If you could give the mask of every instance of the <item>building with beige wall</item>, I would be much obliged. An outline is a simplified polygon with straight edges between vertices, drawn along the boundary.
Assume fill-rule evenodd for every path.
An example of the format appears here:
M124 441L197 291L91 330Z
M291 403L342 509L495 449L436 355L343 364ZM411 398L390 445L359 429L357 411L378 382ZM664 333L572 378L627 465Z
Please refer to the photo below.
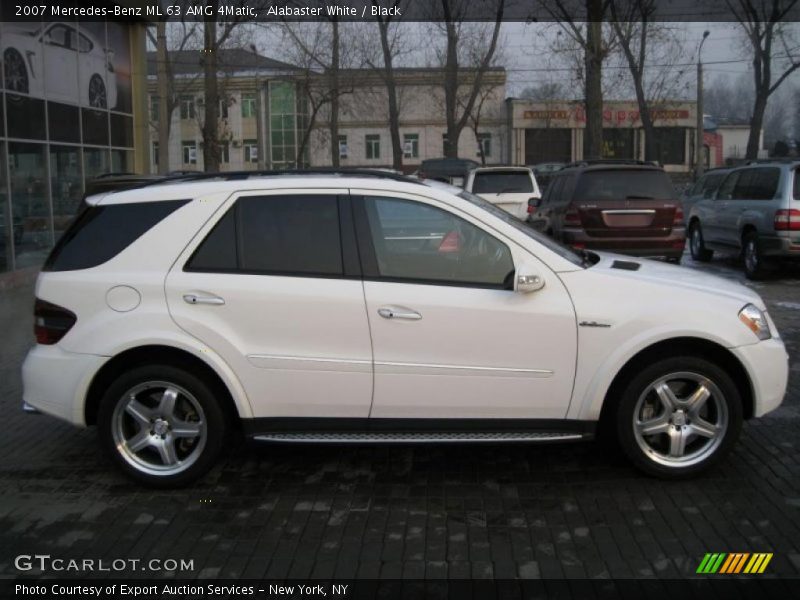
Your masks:
M379 73L368 70L349 70L341 74L349 92L342 95L339 117L339 137L337 143L341 167L390 167L393 163L386 87ZM446 131L443 79L441 68L396 69L397 92L400 116L400 134L403 151L403 169L414 172L423 159L443 157ZM499 67L486 71L472 114L459 138L458 157L481 161L477 137L481 138L487 164L502 164L508 161L506 137L507 133L504 99L506 92L506 73L504 68ZM312 131L309 153L311 166L331 166L331 138L328 119L329 114L324 107ZM470 73L466 72L463 77L464 84L459 93L462 102L466 102L472 82ZM477 117L477 135L475 129Z

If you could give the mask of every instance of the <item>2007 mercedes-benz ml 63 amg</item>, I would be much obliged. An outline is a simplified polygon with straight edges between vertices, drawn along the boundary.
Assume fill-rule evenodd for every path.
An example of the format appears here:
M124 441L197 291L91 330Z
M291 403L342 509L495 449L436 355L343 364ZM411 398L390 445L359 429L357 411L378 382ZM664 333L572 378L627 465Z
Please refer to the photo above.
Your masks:
M97 425L103 445L125 472L148 485L186 484L210 469L232 429L258 440L288 442L543 442L592 438L598 427L614 434L631 461L648 474L671 477L694 474L719 461L734 444L744 419L761 416L781 404L788 378L788 356L760 297L746 287L672 265L565 248L480 198L447 185L378 172L318 173L191 175L139 188L93 196L53 250L37 282L35 308L36 344L23 365L25 403L80 426Z

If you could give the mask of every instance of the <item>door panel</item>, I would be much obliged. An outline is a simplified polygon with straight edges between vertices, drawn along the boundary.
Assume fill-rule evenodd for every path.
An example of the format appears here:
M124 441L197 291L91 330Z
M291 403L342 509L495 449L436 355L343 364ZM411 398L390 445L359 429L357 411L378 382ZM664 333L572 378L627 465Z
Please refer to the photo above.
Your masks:
M222 357L240 377L256 417L368 417L372 395L372 360L370 338L365 312L362 282L356 278L311 276L299 271L290 276L273 273L257 273L259 268L273 268L268 256L256 256L249 261L249 272L227 272L219 263L221 257L238 255L226 250L226 235L209 235L213 227L210 223L198 238L207 240L214 252L195 251L200 244L191 244L166 279L166 292L171 315L178 325ZM282 238L270 247L272 251L294 255L295 268L307 271L316 269L308 260L317 252L321 257L332 254L322 247L309 251L308 247L321 239L325 245L334 244L336 233L325 236L321 229L331 223L309 224L320 209L316 203L308 213L299 210L291 214L273 216L273 222L261 228L245 215L232 214L238 221L231 231L252 231L254 236L271 237L270 230ZM257 201L285 203L288 196L328 198L336 207L338 190L310 190L306 192L260 193ZM215 273L194 268L194 255L212 262ZM237 240L239 253L252 252L253 241ZM301 227L307 232L297 240L285 238ZM328 271L333 268L327 258L318 268ZM228 220L220 218L218 231L224 231ZM307 247L292 252L295 241ZM249 194L239 200L255 201ZM189 261L189 271L181 268ZM233 205L231 201L219 214Z
M449 258L429 251L428 264L418 269L412 263L395 261L390 248L375 240L378 269L390 269L391 277L379 274L363 283L373 344L375 375L372 418L562 418L566 415L574 378L577 333L573 306L559 278L523 249L480 228L481 223L466 215L441 211L452 218L467 223L443 225L448 219L426 219L432 226L461 241L457 251L448 250ZM503 288L504 271L524 262L537 267L547 283L539 292L523 294ZM365 218L374 234L391 236L394 220L382 221L378 232L375 218ZM503 265L495 270L475 259L475 252L485 251L490 260ZM462 265L447 272L446 262L450 258ZM430 204L415 198L424 208L418 214L428 216ZM382 196L371 192L365 206ZM465 273L464 268L472 279L464 283ZM359 242L365 237L359 227ZM397 193L389 201L402 199ZM406 212L406 223L412 220Z

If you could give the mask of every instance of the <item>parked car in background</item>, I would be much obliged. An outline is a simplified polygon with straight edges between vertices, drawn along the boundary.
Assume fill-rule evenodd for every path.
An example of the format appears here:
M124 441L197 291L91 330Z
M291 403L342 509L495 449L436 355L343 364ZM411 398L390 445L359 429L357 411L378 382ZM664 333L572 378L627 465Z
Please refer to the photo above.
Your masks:
M684 218L680 202L669 177L661 167L641 161L601 161L576 162L556 173L541 202L532 206L528 221L535 228L574 248L606 250L639 256L659 257L675 263L679 263L685 243Z
M707 171L693 184L687 188L685 192L681 195L682 206L685 217L688 217L691 209L698 200L712 198L717 189L731 169L729 168L715 168Z
M423 160L418 171L417 176L422 179L431 179L451 184L462 188L470 170L480 166L476 161L458 158L438 158Z
M86 30L79 31L74 23L57 22L44 24L41 28L30 30L6 29L0 41L3 60L5 90L44 98L45 80L47 76L47 90L49 98L62 98L69 101L79 98L82 105L97 108L115 108L117 101L117 85L113 62L113 52L105 47L105 41L98 40Z
M123 472L145 484L164 487L188 484L209 470L236 430L256 441L307 443L545 442L590 440L599 429L618 442L632 462L649 475L672 478L694 475L720 462L734 447L744 419L762 416L782 403L790 370L785 347L758 294L745 286L690 269L565 248L497 207L467 191L382 172L302 172L266 176L244 172L213 174L93 196L52 251L37 279L34 309L35 344L22 367L23 400L36 409L80 426L97 425L101 444ZM644 169L598 172L638 179ZM52 442L45 429L35 444Z
M470 171L464 185L464 189L479 196L522 220L526 219L530 200L539 200L541 195L536 178L531 169L524 167L480 167Z
M540 163L529 167L533 172L542 193L546 190L554 174L565 167L565 163L555 162L548 163Z
M692 256L695 260L710 261L715 249L741 252L746 276L753 280L763 276L773 262L790 259L800 259L800 179L797 172L800 164L798 160L759 162L730 170L712 197L699 199L693 206L688 216L689 243Z

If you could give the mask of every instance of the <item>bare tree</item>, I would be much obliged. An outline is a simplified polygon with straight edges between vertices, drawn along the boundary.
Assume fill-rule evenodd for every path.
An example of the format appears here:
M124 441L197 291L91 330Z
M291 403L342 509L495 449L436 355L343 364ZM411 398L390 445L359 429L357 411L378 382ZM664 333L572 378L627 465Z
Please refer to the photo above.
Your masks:
M728 6L749 42L752 53L752 59L755 94L750 125L750 133L747 146L746 158L751 159L757 158L761 133L768 101L770 97L790 75L800 67L800 50L792 24L785 21L788 14L796 7L798 0L725 0Z
M445 46L442 52L444 103L447 130L445 148L445 157L458 157L458 142L460 135L467 123L476 101L482 89L484 76L492 65L498 45L499 34L505 8L505 0L493 0L495 20L491 28L487 43L487 31L481 27L467 26L465 20L469 6L468 0L440 0L442 26L446 35ZM461 96L466 85L466 97ZM468 77L464 77L464 71L468 72Z
M365 63L380 73L386 89L389 127L392 146L392 165L394 169L401 170L403 163L403 150L400 135L400 110L398 94L398 88L395 73L395 61L398 55L404 51L398 27L396 25L397 19L390 15L395 11L389 10L389 16L376 16L381 48L382 64L378 65L372 58L371 47L367 43L362 50ZM398 9L401 15L405 0L393 0L390 9ZM371 0L374 7L380 6L379 0Z
M496 114L485 114L488 108L487 104L490 105L493 98L497 93L497 86L491 85L485 85L479 92L472 110L468 113L469 117L469 126L474 135L478 149L478 153L482 165L486 165L486 158L483 145L481 140L480 129L484 121L484 117L496 117Z
M668 25L654 21L658 0L611 0L609 5L612 18L612 24L620 48L628 67L634 88L640 116L645 135L645 160L657 160L654 122L651 107L664 101L669 93L674 91L686 71L673 69L672 65L661 62L671 60L673 64L680 58L682 47ZM645 81L647 60L651 62L656 53L659 58L660 68L651 78L650 85Z
M181 96L191 90L199 76L199 72L188 76L177 77L175 71L175 61L188 49L197 47L198 39L198 28L196 23L182 21L168 24L165 20L160 20L156 25L154 34L153 28L148 28L147 33L150 41L156 49L158 113L156 121L151 121L151 126L156 129L158 136L158 172L163 175L169 171L169 141L172 115L179 104Z
M607 12L609 0L542 0L542 6L556 21L561 30L571 38L581 48L583 56L584 84L584 97L586 117L584 144L584 157L589 158L598 158L602 155L603 93L602 87L603 77L603 62L608 55L610 48L603 35L603 21ZM574 16L584 14L586 21L578 22Z

